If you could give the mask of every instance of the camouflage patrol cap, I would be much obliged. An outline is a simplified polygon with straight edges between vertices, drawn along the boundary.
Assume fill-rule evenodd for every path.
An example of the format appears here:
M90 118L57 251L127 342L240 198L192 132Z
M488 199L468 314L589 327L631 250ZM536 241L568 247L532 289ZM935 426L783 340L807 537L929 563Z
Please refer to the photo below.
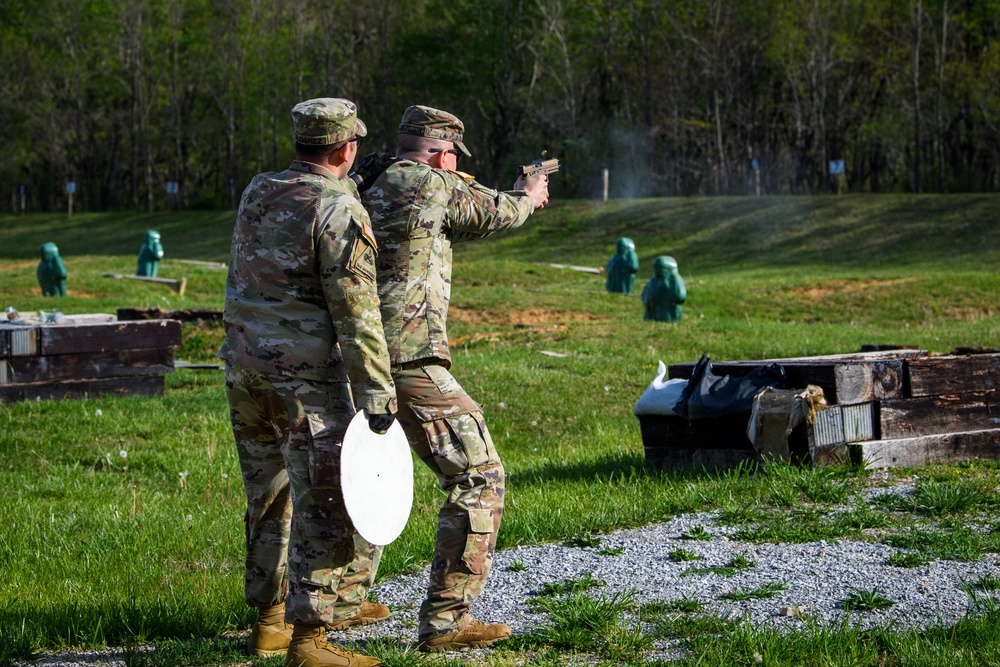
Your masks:
M294 138L297 143L317 146L337 144L356 137L364 137L367 133L366 125L357 117L357 106L349 100L340 98L317 98L298 103L294 106L291 113L294 126Z
M465 155L471 157L471 153L463 143L464 123L454 115L444 111L421 105L415 105L409 107L405 110L398 130L398 134L408 134L453 142Z

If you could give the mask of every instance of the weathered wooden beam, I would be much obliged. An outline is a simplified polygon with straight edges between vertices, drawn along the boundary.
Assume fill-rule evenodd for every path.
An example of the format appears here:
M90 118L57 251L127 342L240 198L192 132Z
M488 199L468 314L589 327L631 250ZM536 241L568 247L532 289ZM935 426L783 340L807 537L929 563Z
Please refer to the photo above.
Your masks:
M178 280L116 273L108 273L101 276L117 279L137 280L167 285L176 291L183 298L186 287L187 280L183 277Z
M804 388L810 384L821 387L829 404L848 404L861 403L888 398L903 398L905 373L903 359L886 358L886 353L870 353L865 355L842 355L831 357L817 357L752 361L725 361L712 363L712 372L718 375L743 376L755 369L772 363L781 365L786 371L790 388ZM694 362L670 365L668 371L668 378L690 378L695 366Z
M905 438L936 434L1000 428L1000 391L941 395L883 401L880 405L881 437L887 439Z
M917 397L987 391L1000 389L1000 354L971 354L973 355L931 357L907 360L907 368L910 396Z
M134 377L110 378L91 380L6 385L0 386L0 403L10 403L28 400L42 400L90 397L101 395L143 395L152 396L164 394L164 376L136 376Z
M885 398L901 398L903 394L903 359L877 361L866 363L819 364L814 365L794 364L782 362L766 362L778 363L785 369L790 389L803 389L812 384L821 388L828 403L865 403ZM718 375L742 376L767 363L752 364L724 362L712 365L712 372ZM692 369L671 367L669 377L690 378Z
M174 360L174 369L181 369L206 370L223 370L225 366L221 364L201 363L195 363L184 360Z
M227 270L227 264L218 262L202 260L180 259L171 259L170 262L175 262L189 264L217 270Z
M122 321L136 321L158 319L172 319L184 322L221 322L223 317L223 309L186 309L168 310L157 307L141 308L126 307L117 309L117 320Z
M842 465L850 459L850 452L846 443L837 443L818 446L810 448L809 457L810 462L813 467Z
M559 264L555 263L549 263L548 266L553 268L573 270L576 271L599 275L604 273L603 268L572 265Z
M172 348L158 349L122 350L107 352L61 355L13 357L7 360L0 360L0 385L117 377L126 377L146 375L164 375L174 371Z
M887 350L879 351L783 358L773 358L757 360L727 360L713 363L748 366L752 368L773 363L785 365L826 365L853 362L860 362L869 363L881 360L894 360L900 358L918 358L927 356L927 351L920 349L904 349L902 350ZM684 362L670 365L677 368L688 367L693 368L697 362Z
M40 355L60 355L103 352L131 349L174 348L181 346L181 322L174 320L153 320L151 321L117 322L79 326L43 326L36 329L39 339Z
M884 467L917 467L928 464L945 464L976 459L995 460L1000 459L1000 429L981 430L921 436L911 438L889 439L857 443L848 446L853 459L862 461L867 468L871 469Z

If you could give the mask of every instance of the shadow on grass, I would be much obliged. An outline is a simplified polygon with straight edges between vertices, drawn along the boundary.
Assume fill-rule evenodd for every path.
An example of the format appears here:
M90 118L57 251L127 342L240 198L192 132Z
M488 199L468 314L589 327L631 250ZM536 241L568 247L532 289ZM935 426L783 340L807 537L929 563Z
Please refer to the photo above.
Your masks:
M0 636L6 639L0 643L0 666L11 664L13 660L28 660L42 647L74 647L135 646L149 641L182 639L189 644L192 637L204 641L234 628L248 628L255 618L255 611L241 604L224 605L205 600L200 604L191 604L189 597L171 598L165 592L163 598L126 604L87 604L64 598L55 598L43 606L31 604L15 598L0 608ZM190 662L173 664L210 664Z
M177 639L169 639L157 642L151 646L126 646L122 655L122 661L126 667L172 667L176 665L214 665L237 664L272 665L276 667L284 664L283 657L259 658L247 655L247 641L245 637L226 636L213 638Z
M664 471L651 471L647 469L643 455L630 452L622 452L589 460L570 463L553 462L525 470L513 469L509 475L520 486L544 485L549 482L560 481L566 482L591 480L605 482L625 481L640 479L649 479L673 482L708 479L717 477L725 471L704 467L692 469L680 469Z

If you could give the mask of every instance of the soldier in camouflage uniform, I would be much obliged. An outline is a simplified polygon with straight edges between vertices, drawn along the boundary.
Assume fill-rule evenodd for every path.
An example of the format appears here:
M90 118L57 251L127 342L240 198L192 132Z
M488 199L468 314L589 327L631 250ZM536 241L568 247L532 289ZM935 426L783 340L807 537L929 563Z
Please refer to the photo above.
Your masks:
M349 100L324 98L302 102L292 109L297 158L285 172L258 174L243 193L233 238L224 312L225 338L218 356L226 361L226 390L248 503L246 518L246 603L259 608L259 619L251 631L250 651L261 656L286 654L286 665L380 665L377 659L350 653L327 643L325 630L378 621L390 615L387 607L364 600L377 550L356 533L346 514L339 482L339 451L348 423L359 408L368 412L371 430L384 433L393 422L396 402L375 283L376 241L352 180L346 178L366 129Z
M399 128L397 158L361 196L370 214L380 248L377 273L383 320L399 405L399 419L415 452L435 473L448 496L439 514L438 529L427 597L420 608L419 637L421 650L436 651L485 646L511 634L505 624L485 625L469 616L469 604L481 593L490 570L503 508L504 470L479 406L449 373L451 361L445 324L450 296L453 242L483 238L494 232L519 227L533 211L548 203L546 176L518 180L511 192L499 192L478 184L472 177L456 170L459 152L470 155L462 140L465 126L453 114L423 106L407 108Z

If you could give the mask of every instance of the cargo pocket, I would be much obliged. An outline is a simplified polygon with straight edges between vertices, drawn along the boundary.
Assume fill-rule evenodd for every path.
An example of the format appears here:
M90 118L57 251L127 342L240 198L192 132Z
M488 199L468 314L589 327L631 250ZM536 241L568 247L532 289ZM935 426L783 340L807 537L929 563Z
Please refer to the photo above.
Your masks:
M440 397L433 403L412 402L409 407L421 423L433 458L442 474L451 476L463 474L476 467L487 464L490 460L491 445L487 442L488 436L480 414L481 406L467 396L459 396L448 399L447 406L443 406Z
M310 414L307 417L310 434L308 453L310 486L314 489L340 489L340 462L341 446L347 425L346 420L324 418L324 415Z
M306 587L325 594L335 594L342 570L351 562L352 551L349 544L345 541L331 544L321 539L311 540L308 535L306 548L311 548L317 555L307 560L299 576L299 582Z
M490 557L491 536L494 531L494 510L488 509L468 509L470 529L466 542L465 550L462 557L463 562L470 573L478 575L483 574L487 567L487 562Z

